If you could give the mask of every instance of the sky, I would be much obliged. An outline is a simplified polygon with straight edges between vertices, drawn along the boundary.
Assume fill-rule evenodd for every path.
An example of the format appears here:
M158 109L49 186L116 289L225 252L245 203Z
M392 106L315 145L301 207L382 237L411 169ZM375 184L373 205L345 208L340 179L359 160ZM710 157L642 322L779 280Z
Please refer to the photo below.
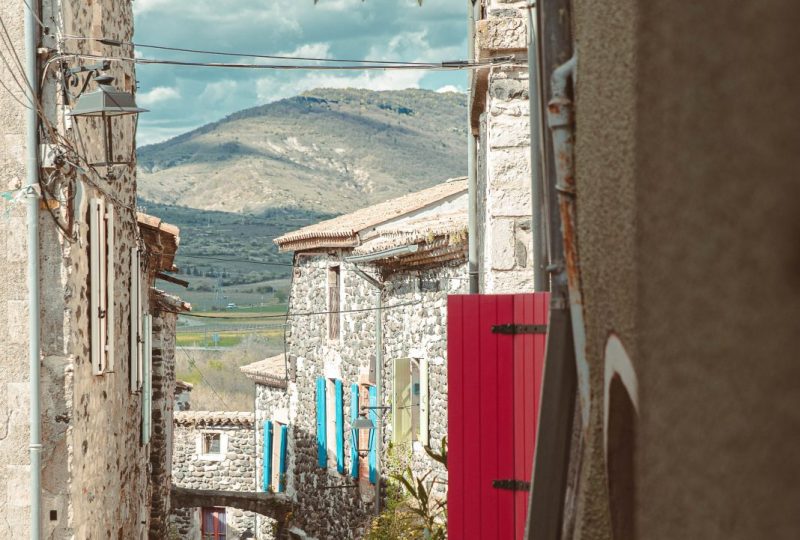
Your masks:
M134 41L138 43L230 52L332 58L437 62L466 59L466 12L463 0L426 0L421 7L413 0L320 0L316 6L312 0L136 0L133 4L135 19ZM137 68L138 89L137 103L151 111L140 115L137 141L139 146L162 141L240 110L290 97L311 89L323 87L353 87L380 90L423 88L439 91L465 91L466 79L464 72L396 71L348 72L240 70L139 64ZM139 57L219 62L263 63L272 61L190 54L139 48L136 53Z

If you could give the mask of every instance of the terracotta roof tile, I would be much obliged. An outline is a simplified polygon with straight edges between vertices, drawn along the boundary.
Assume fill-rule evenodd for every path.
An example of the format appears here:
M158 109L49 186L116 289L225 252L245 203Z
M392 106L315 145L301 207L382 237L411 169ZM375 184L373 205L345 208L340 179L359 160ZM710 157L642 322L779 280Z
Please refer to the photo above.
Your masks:
M219 427L236 427L251 428L254 424L254 412L208 411L174 411L174 424L182 426Z

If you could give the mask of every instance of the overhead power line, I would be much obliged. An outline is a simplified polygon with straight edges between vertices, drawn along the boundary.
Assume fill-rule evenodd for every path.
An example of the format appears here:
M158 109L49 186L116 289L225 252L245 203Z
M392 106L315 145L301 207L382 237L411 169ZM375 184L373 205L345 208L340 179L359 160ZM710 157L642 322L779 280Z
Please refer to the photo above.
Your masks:
M138 48L161 50L218 56L246 58L258 58L278 60L308 61L321 62L334 62L368 64L410 65L425 66L432 65L428 62L390 61L384 60L329 58L282 55L274 55L251 53L206 50L162 45L148 44L117 40L109 38L101 38L65 35L64 39L96 41L109 46L119 46L126 45Z
M281 319L293 317L322 315L348 313L353 313L374 311L378 309L376 306L371 308L364 308L347 310L298 312L274 315L274 314L250 316L226 316L222 315L218 316L187 313L181 312L180 315L197 318L246 320L251 319L264 319L279 318ZM407 302L383 306L379 309L385 310L415 305L419 305L419 302Z
M479 69L494 66L508 65L513 63L511 59L505 58L496 58L489 62L447 61L436 63L414 65L404 64L372 64L350 65L303 65L269 64L228 63L200 62L160 59L126 57L122 56L101 55L67 51L63 53L60 57L86 58L96 60L103 60L129 62L141 65L170 65L192 67L199 67L268 70L279 71L283 70L298 71L308 70L315 71L325 71L416 70L449 71L471 69Z

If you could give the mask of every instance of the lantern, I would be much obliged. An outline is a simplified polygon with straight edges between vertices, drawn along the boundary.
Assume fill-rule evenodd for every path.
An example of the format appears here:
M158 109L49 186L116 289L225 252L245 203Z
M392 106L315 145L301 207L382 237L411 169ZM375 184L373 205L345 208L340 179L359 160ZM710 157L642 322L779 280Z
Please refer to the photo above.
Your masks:
M351 427L353 434L354 443L360 456L363 457L367 456L371 448L373 438L372 434L375 427L374 423L366 415L362 413L352 422ZM369 436L365 438L368 442L366 448L362 447L360 434L362 431L367 433Z
M76 119L80 117L95 117L100 118L103 125L103 134L105 162L92 164L107 166L119 164L129 164L129 162L123 161L118 162L114 160L114 146L112 124L114 118L120 116L137 115L148 110L137 107L133 94L115 89L111 84L115 78L105 75L101 75L93 78L98 85L98 90L83 94L79 97L73 109L67 114Z

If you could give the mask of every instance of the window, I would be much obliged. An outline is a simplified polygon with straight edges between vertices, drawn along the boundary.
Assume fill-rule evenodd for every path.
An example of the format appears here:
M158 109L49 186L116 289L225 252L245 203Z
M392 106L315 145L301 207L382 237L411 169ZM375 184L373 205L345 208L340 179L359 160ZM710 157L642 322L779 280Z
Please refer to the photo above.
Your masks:
M287 464L286 458L288 433L288 426L276 421L265 421L263 425L263 454L262 491L285 492Z
M201 536L202 540L227 540L226 529L226 519L225 508L213 507L215 508L202 508Z
M221 433L207 433L203 435L203 454L221 454Z
M227 434L219 431L205 431L198 434L197 439L197 453L200 460L209 461L222 461L226 458L227 452L228 438Z
M329 339L339 339L340 335L340 266L333 266L328 269L328 335Z
M90 213L89 225L90 263L90 313L91 353L93 374L98 375L114 371L114 345L115 309L114 295L115 283L114 206L106 204L104 198L92 198L89 205Z
M393 417L393 440L395 444L411 444L418 442L424 445L429 445L428 422L428 364L425 358L418 360L407 358L403 358L394 360L392 413Z

